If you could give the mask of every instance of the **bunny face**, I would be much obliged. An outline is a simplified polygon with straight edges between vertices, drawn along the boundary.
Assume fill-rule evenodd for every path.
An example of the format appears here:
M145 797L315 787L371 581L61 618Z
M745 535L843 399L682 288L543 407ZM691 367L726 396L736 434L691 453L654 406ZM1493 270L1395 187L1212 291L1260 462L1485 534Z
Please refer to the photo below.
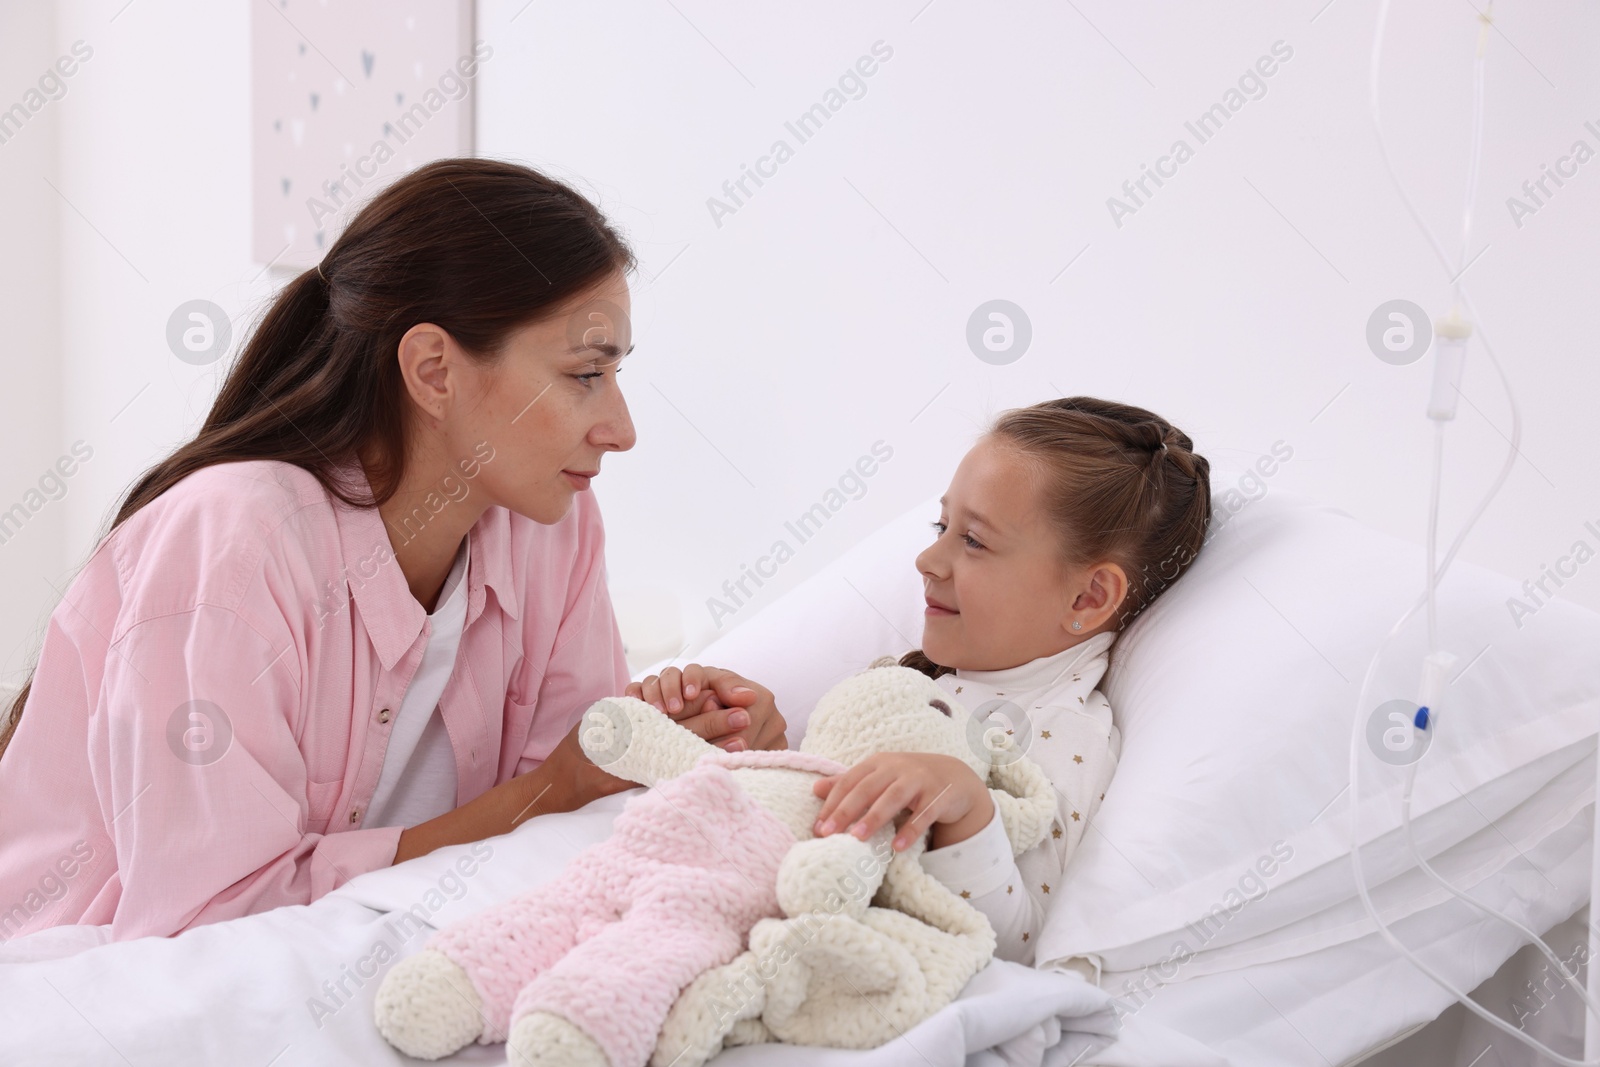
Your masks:
M822 697L810 717L800 749L853 766L867 756L882 752L922 752L952 756L968 764L980 778L987 780L992 766L983 730L970 714L927 676L908 667L888 666L869 669L837 684Z

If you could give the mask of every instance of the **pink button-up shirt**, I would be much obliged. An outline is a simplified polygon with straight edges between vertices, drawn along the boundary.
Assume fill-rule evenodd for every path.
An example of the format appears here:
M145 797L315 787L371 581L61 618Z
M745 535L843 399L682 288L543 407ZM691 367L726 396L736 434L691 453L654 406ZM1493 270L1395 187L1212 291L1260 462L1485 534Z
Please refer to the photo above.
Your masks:
M402 828L361 826L402 699L432 630L391 549L445 508L472 505L470 473L414 511L405 530L389 530L375 509L349 509L300 467L275 460L216 464L191 473L104 539L51 616L24 715L0 767L0 940L67 923L110 924L113 940L160 934L317 899L357 875L392 864ZM471 527L467 615L455 667L439 705L456 760L458 806L541 763L595 699L623 692L629 676L605 580L602 519L592 493L584 492L564 519L549 527L494 505ZM367 487L358 465L346 486Z

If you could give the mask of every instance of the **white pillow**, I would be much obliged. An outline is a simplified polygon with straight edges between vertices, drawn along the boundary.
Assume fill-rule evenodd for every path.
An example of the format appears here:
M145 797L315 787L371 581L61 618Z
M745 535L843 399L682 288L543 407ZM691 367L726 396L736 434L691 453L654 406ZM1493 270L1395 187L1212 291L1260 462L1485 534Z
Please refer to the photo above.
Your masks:
M1348 751L1356 695L1371 652L1421 589L1422 549L1366 528L1341 511L1268 487L1260 478L1245 486L1213 467L1214 528L1195 564L1117 639L1105 686L1123 741L1120 765L1091 828L1071 864L1038 946L1039 961L1087 955L1120 972L1164 961L1179 937L1225 960L1224 948L1250 959L1279 958L1362 935L1372 928L1355 897L1348 846ZM1600 615L1555 600L1516 626L1506 602L1523 591L1510 579L1456 561L1439 591L1442 644L1458 656L1412 805L1419 847L1445 870L1480 877L1511 862L1568 821L1594 784L1577 763L1592 746L1600 710ZM931 539L937 496L887 526L695 657L740 672L772 688L797 745L811 707L833 683L883 654L899 654L920 644L923 590L912 560ZM1409 914L1439 899L1398 841L1397 791L1403 769L1378 762L1362 745L1363 842L1362 856L1379 905L1392 915ZM1423 636L1421 613L1389 646L1370 703L1415 698Z
M1214 535L1191 570L1117 640L1105 689L1123 737L1123 758L1040 940L1039 959L1100 956L1109 969L1126 970L1170 960L1178 943L1213 951L1247 942L1251 959L1279 958L1363 935L1373 929L1356 896L1349 853L1348 754L1356 698L1371 655L1394 622L1418 596L1425 567L1421 549L1364 527L1340 511L1277 491L1244 508ZM1593 772L1577 766L1593 748L1600 707L1600 615L1557 600L1518 625L1506 605L1523 591L1510 579L1457 561L1438 590L1441 646L1459 656L1441 700L1431 745L1419 765L1412 813L1419 849L1451 877L1500 869L1571 820L1593 786ZM1394 881L1374 896L1389 918L1419 911L1444 894L1422 878L1400 836L1397 796L1405 768L1380 761L1363 736L1360 749L1363 858L1369 886ZM1385 650L1362 720L1388 700L1415 698L1427 632L1420 612Z

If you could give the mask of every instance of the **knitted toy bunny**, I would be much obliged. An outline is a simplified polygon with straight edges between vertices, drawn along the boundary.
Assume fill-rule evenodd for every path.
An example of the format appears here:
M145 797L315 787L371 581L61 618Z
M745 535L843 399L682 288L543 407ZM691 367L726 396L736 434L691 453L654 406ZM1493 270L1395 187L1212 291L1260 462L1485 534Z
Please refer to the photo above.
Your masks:
M725 1043L805 1038L837 983L854 981L910 1024L943 1006L992 955L995 936L985 917L924 872L917 861L925 842L893 854L891 823L864 841L844 833L814 839L811 829L822 803L811 783L876 752L933 751L961 759L988 780L1015 850L1041 841L1055 812L1054 792L1040 769L1022 757L994 758L1004 735L983 729L923 674L891 666L847 678L819 701L799 750L727 752L700 739L647 703L627 697L600 700L586 712L580 739L591 760L611 773L654 788L627 801L609 838L586 849L551 881L433 934L421 950L389 970L376 997L377 1025L390 1044L412 1056L435 1060L473 1042L507 1041L510 1063L642 1067L655 1051L655 1062L701 1063ZM798 945L792 962L731 1011L725 1003L728 983L771 959L783 939ZM819 1042L867 1047L888 1038L874 1004L872 1026Z
M685 989L669 1014L650 1062L653 1067L700 1067L724 1046L772 1041L842 1048L874 1048L900 1035L950 1002L992 955L996 940L987 919L925 872L918 860L926 844L919 840L900 854L874 844L876 858L891 857L880 888L868 907L851 871L816 869L814 877L832 876L832 888L821 909L758 920L749 935L749 949L728 965L705 972ZM875 751L929 751L958 756L987 778L1015 856L1040 843L1056 810L1053 789L1043 772L1023 757L1006 731L980 723L923 676L897 667L894 689L912 709L921 698L937 709L950 708L947 719L924 721L918 743L903 737L885 748L861 736L847 682L825 696L809 722L802 748L830 754L852 763ZM862 875L873 869L859 859L857 869ZM888 681L872 670L868 681ZM893 665L889 657L872 666Z

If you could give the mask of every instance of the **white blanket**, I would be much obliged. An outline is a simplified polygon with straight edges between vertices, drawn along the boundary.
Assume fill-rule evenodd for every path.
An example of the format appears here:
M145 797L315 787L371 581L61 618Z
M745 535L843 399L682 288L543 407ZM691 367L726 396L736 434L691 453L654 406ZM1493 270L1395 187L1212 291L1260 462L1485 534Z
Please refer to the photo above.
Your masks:
M415 1062L389 1047L373 1025L372 999L389 963L420 948L429 931L551 878L566 860L605 835L631 790L569 813L539 817L510 834L471 845L445 848L398 866L362 875L317 902L191 929L176 936L103 944L104 927L64 927L0 946L0 1063L158 1063L171 1067L212 1065L399 1064ZM957 1001L892 1043L868 1052L765 1045L731 1049L715 1061L725 1067L802 1064L841 1067L923 1063L936 1067L1090 1063L1116 1027L1106 994L1074 974L1048 974L997 959L975 977ZM1160 1063L1204 1065L1216 1063L1182 1038L1146 1035L1138 1042L1159 1049ZM471 1046L441 1063L505 1063L504 1045ZM402 911L420 919L408 929L399 924Z

